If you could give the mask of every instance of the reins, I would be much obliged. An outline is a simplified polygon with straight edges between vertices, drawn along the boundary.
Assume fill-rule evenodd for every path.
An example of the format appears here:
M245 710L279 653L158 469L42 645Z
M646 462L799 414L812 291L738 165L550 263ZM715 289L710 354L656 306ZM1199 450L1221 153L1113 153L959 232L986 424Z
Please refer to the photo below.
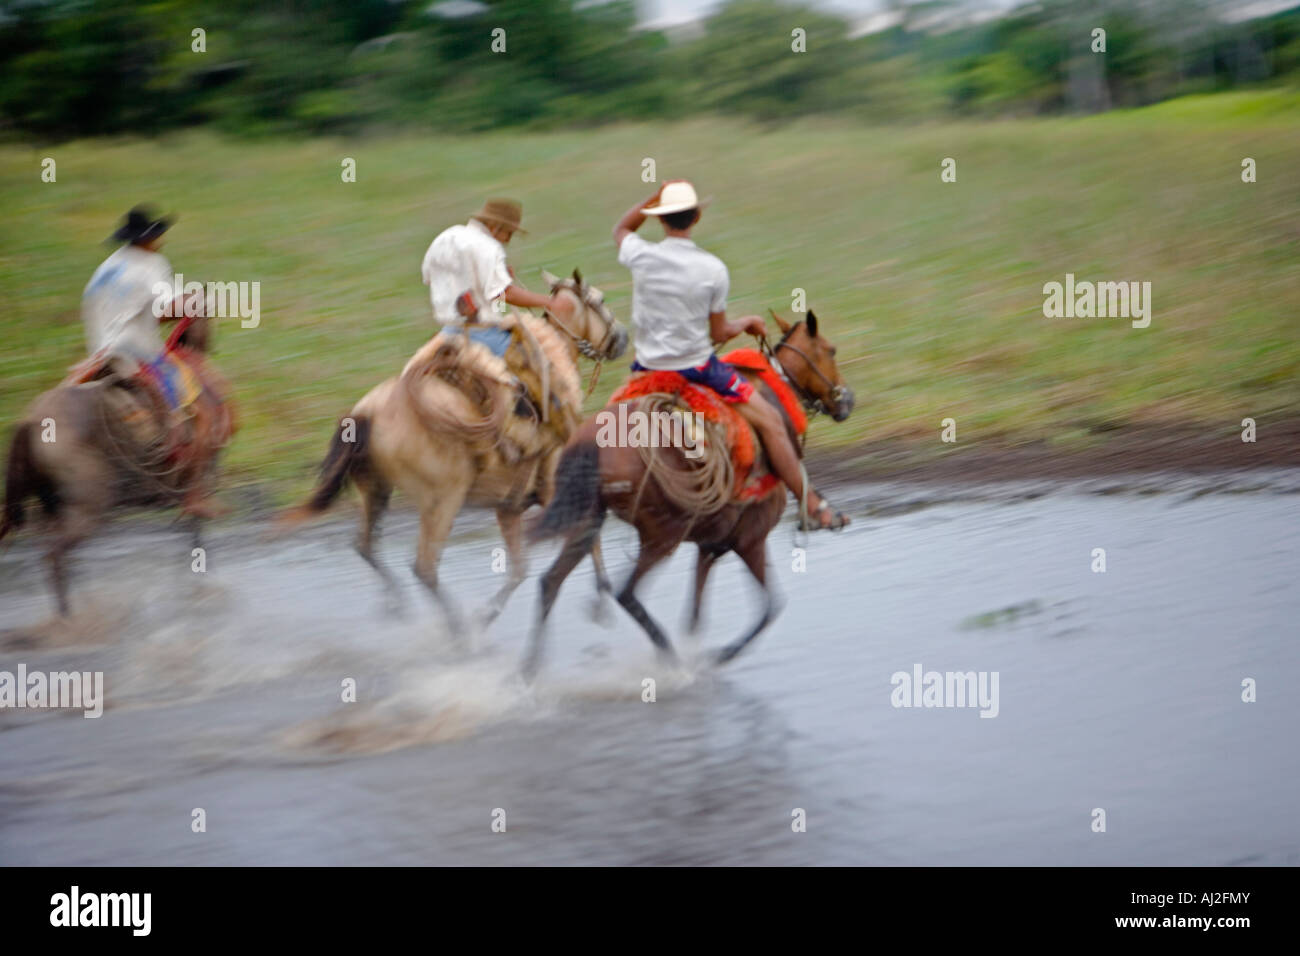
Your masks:
M604 359L605 350L614 332L614 323L602 315L602 321L606 323L605 334L599 344L594 344L586 337L578 335L563 322L559 317L549 310L544 310L548 320L567 336L571 340L578 352L595 363L584 398L592 394L598 382ZM596 307L584 297L580 296L567 280L559 285L570 292L584 309L590 310Z

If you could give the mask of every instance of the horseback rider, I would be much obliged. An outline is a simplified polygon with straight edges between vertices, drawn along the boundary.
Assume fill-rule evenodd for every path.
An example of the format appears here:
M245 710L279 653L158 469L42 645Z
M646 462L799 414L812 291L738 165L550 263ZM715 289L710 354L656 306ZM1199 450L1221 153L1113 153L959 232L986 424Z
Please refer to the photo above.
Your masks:
M522 204L510 199L488 199L466 224L451 226L436 237L427 250L422 263L423 282L429 286L434 317L446 331L468 325L469 340L482 344L499 357L504 356L510 341L509 329L504 327L495 306L499 301L519 307L548 309L554 306L556 299L531 292L519 285L507 263L506 248L515 233L526 233L521 227Z
M185 315L186 297L171 297L158 290L174 287L173 267L160 251L164 236L175 218L160 216L148 205L138 205L127 213L118 229L106 240L120 245L94 272L83 293L81 312L92 369L109 369L125 387L149 389L165 403L167 411L158 415L160 429L168 436L175 422L193 416L195 440L191 447L183 510L199 517L213 516L204 480L213 449L207 449L201 437L207 434L208 412L197 400L204 390L196 371L164 347L159 321Z
M467 223L446 229L431 242L422 262L422 279L428 286L435 319L443 325L437 341L445 341L459 350L459 366L505 386L514 393L514 408L502 434L493 437L492 448L510 459L528 456L524 448L535 443L534 423L543 422L561 445L576 424L579 408L554 407L559 399L549 384L552 370L531 326L517 315L506 312L505 306L542 309L554 315L564 315L572 307L556 294L546 297L523 288L515 279L506 259L506 246L521 229L522 204L510 199L488 199Z
M799 501L805 498L804 474L799 457L780 412L730 365L717 358L712 349L740 334L765 335L765 321L755 314L729 320L725 314L730 277L723 261L696 246L689 236L701 217L702 203L689 181L667 181L652 196L629 209L614 226L613 237L618 249L618 261L633 273L634 371L669 370L698 385L707 386L735 408L757 432L773 470ZM847 516L833 512L828 502L810 488L806 489L809 514L816 528L835 528L848 523ZM662 242L650 242L636 233L650 215L658 217L666 235Z

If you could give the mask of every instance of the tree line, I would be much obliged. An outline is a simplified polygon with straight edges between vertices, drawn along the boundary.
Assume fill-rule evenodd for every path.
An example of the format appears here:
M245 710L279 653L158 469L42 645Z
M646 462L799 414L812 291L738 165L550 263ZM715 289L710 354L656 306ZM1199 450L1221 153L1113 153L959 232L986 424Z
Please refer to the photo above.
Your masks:
M139 0L0 0L0 126L11 135L57 137L142 133L204 124L236 135L327 133L409 128L472 131L514 126L570 126L724 113L771 123L814 114L836 114L871 123L951 115L1014 115L1086 112L1141 105L1184 94L1294 81L1300 74L1300 7L1236 23L1217 0L1133 0L1087 3L1070 0L1039 0L987 22L966 22L967 5L947 0L895 5L884 29L870 30L823 10L770 0L729 0L700 23L664 31L640 28L633 1L531 0Z

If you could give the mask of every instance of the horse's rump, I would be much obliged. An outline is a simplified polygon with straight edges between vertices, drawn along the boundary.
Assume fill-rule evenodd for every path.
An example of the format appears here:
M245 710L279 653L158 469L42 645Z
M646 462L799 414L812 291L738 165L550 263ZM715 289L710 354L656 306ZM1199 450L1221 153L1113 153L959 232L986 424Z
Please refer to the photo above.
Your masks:
M88 426L100 432L101 444L113 463L127 472L152 478L154 484L172 489L181 474L186 474L190 463L201 456L207 456L226 445L236 429L227 381L206 363L200 353L178 346L164 355L179 379L171 386L166 385L154 367L115 355L95 355L71 367L61 387L86 390L98 411ZM197 405L202 405L204 414L198 414ZM169 388L180 388L169 396Z
M459 438L470 444L502 448L514 459L532 459L566 442L580 418L582 396L577 371L562 340L544 320L526 315L511 316L512 337L504 360L459 332L441 331L411 356L399 379L422 426L437 433ZM528 400L522 407L514 387L515 380L522 383ZM456 394L430 386L430 379L452 387Z
M490 443L499 432L508 413L509 372L504 363L487 349L474 346L464 336L439 332L414 354L403 369L399 381L420 423L429 431L459 438L470 444ZM449 386L453 393L437 385Z

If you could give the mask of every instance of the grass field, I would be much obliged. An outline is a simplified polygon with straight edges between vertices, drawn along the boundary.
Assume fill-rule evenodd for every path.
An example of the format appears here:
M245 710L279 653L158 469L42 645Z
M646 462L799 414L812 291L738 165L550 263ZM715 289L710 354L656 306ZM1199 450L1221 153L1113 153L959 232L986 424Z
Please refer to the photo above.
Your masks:
M805 289L859 396L857 412L842 426L819 420L811 441L821 447L882 439L913 439L920 448L938 444L940 419L956 418L960 443L1048 440L1068 446L1095 441L1117 423L1195 424L1231 433L1247 415L1263 423L1300 414L1300 95L1268 92L1188 99L1090 118L872 128L810 122L770 130L724 123L604 128L580 132L342 141L238 142L194 132L158 141L81 141L52 146L0 146L0 417L6 424L83 353L78 297L107 248L100 243L126 208L145 199L181 214L165 252L187 279L261 282L261 326L246 330L229 321L219 332L217 363L236 385L244 423L226 462L231 483L259 483L279 498L306 487L337 416L375 382L394 373L433 329L418 266L438 230L469 215L488 194L522 199L529 234L511 244L511 261L526 284L539 288L538 268L584 271L626 321L631 289L608 235L617 216L653 188L641 181L643 158L654 158L660 178L689 177L714 198L697 235L732 271L731 313L789 311L793 288ZM1079 279L1151 281L1154 318L1145 330L1121 318L1045 319L1042 286L1070 272ZM622 363L606 370L591 408L624 376ZM342 158L357 160L358 182L341 182ZM957 183L940 182L940 162L957 160ZM57 183L41 182L41 159L57 161ZM1244 156L1257 161L1257 183L1240 180Z

